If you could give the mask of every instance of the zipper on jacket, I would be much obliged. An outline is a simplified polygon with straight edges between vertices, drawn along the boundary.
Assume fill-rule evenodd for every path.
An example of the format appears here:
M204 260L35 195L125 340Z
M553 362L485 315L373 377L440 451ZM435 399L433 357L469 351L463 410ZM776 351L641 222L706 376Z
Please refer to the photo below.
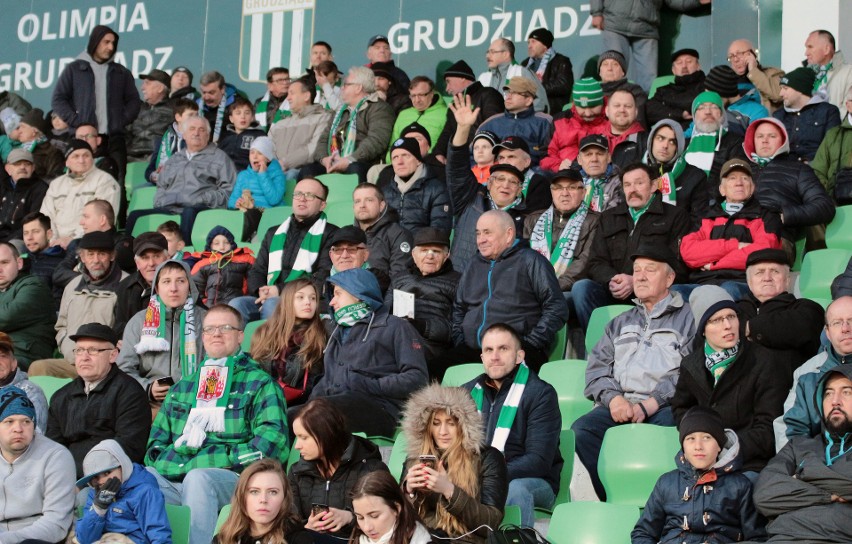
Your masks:
M172 371L173 351L174 339L176 338L174 329L175 321L175 314L177 309L173 309L172 314L170 318L170 326L171 338L169 342L169 370ZM182 368L181 370L181 376L183 373ZM178 364L180 365L180 361Z
M477 345L481 348L481 339L482 331L485 325L487 316L487 307L492 295L492 273L497 261L492 259L487 277L488 294L483 304L483 314L481 323L477 330Z
M329 502L330 484L331 480L329 479L330 480L326 480L325 491L325 504L329 506Z

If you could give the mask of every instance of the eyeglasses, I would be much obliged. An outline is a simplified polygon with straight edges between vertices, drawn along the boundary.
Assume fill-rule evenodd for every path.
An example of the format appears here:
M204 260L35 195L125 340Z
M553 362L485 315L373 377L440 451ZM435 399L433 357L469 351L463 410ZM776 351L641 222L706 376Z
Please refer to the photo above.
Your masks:
M737 314L730 314L722 316L707 320L707 324L714 325L714 326L721 325L724 321L732 324L738 322L738 318Z
M355 254L359 251L367 249L363 246L352 247L346 246L342 247L332 247L330 251L336 255L340 255L344 253Z
M223 334L235 331L242 331L242 329L229 325L221 325L217 326L204 326L202 329L202 333L208 335L212 335L218 333Z
M849 328L852 328L852 319L845 319L843 320L839 319L829 321L828 326L829 328L838 329L842 328L844 325Z
M72 349L72 353L76 356L81 356L85 353L91 356L95 356L100 353L116 349L115 347L107 348L100 348L91 347L87 348L76 348Z
M491 183L498 184L502 184L518 186L521 184L517 179L505 176L490 176L487 180Z
M569 191L573 192L574 191L585 191L584 185L580 184L573 185L551 185L551 191L556 193Z
M750 53L754 54L753 50L748 49L746 50L739 51L737 52L733 52L728 55L727 59L730 63L733 60L737 60L744 57L748 54Z
M323 201L327 200L326 199L318 195L308 192L293 192L293 200L301 200L303 199L307 201L312 201L316 199Z

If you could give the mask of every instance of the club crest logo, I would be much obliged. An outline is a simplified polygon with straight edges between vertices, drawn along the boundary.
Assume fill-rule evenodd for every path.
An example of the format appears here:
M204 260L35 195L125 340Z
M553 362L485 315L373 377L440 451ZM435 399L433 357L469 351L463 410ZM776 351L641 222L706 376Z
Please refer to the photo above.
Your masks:
M242 0L242 13L239 67L240 78L245 81L265 83L266 73L271 67L286 66L294 77L303 74L308 64L310 47L313 42L313 31L316 0Z

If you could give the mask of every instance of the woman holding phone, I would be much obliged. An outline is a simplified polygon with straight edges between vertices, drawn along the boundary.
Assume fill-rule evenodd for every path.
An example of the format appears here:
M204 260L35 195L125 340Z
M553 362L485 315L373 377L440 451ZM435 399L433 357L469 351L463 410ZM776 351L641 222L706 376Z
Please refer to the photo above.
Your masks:
M432 538L425 526L419 522L417 514L410 503L406 500L400 487L392 475L381 470L364 475L356 484L352 492L353 509L357 522L350 539L350 544L428 544Z
M482 419L470 394L464 389L433 384L415 393L407 403L404 413L402 426L408 446L408 458L403 469L404 479L402 483L405 492L426 526L434 532L443 533L459 541L480 544L485 542L490 528L496 529L502 520L508 485L505 460L500 452L492 447L483 445L484 435Z
M377 447L366 439L348 433L344 415L325 399L316 399L305 404L293 421L294 446L300 453L301 459L292 466L289 473L289 479L294 495L295 511L305 529L347 539L354 524L350 494L356 482L365 474L375 471L387 471Z

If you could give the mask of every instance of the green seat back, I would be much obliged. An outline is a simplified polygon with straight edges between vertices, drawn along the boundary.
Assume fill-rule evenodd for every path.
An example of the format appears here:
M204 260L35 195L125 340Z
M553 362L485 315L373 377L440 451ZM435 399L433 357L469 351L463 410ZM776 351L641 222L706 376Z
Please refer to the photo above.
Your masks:
M299 180L295 178L291 178L286 180L285 185L285 193L283 198L283 202L288 203L292 203L292 196L295 191L295 187Z
M128 162L126 166L125 179L125 189L126 187L128 197L132 197L132 194L136 191L138 187L147 185L148 183L144 175L148 165L148 162Z
M521 511L519 506L515 505L507 505L504 509L504 516L501 522L500 526L507 526L512 525L519 526L521 522Z
M678 430L674 427L666 427L643 423L619 425L608 429L604 437L600 452L598 469L601 481L606 491L608 502L644 507L659 476L676 468L674 457L680 449Z
M390 457L388 463L389 472L399 481L401 481L403 465L407 456L407 442L404 434L400 432L397 436L391 451Z
M243 212L236 210L214 209L201 211L196 217L193 226L191 244L199 251L204 251L208 234L214 227L221 226L227 228L233 235L239 245L242 237L244 216Z
M484 372L482 363L479 362L475 363L470 363L455 365L448 368L445 373L442 382L442 386L454 387L460 386L472 380Z
M180 225L181 220L181 216L179 215L155 213L139 217L135 223L131 234L135 237L144 232L155 232L159 226L167 221L173 220Z
M676 76L672 75L657 76L652 82L648 95L649 100L654 96L658 88L669 84L673 82Z
M252 338L254 334L259 327L267 321L262 319L260 320L254 321L247 323L245 327L243 332L244 336L241 346L243 351L249 352Z
M597 308L591 314L585 337L585 345L587 357L599 340L603 337L606 326L612 319L624 312L635 307L631 305L611 305Z
M795 257L793 265L790 270L797 272L801 271L804 257L806 250L806 245L807 239L806 235L802 234L795 242Z
M570 487L572 479L575 454L575 436L573 430L569 429L561 431L560 435L559 450L563 460L563 466L560 474L559 489L554 502L554 508L561 504L568 503L571 501L571 496ZM551 509L536 507L536 519L551 517L552 513Z
M358 176L355 174L345 174L336 173L332 174L324 174L317 177L329 188L329 192L326 203L347 202L351 206L353 201L352 194L358 183Z
M564 325L557 333L556 338L552 349L549 355L549 361L561 360L564 357L567 340L567 325Z
M546 363L540 368L539 377L550 384L556 389L562 421L562 429L569 429L575 420L590 411L595 404L584 396L586 361L577 359L565 359L567 360L554 361Z
M835 216L831 223L826 226L825 241L828 248L833 249L841 249L852 250L852 206L842 206L837 208Z
M256 242L261 243L269 228L280 226L292 213L292 206L280 206L265 209L260 220L256 236Z
M190 518L191 512L189 507L180 505L166 504L166 512L172 532L172 544L188 544L190 532Z
M559 504L555 509L547 533L547 539L553 544L631 544L631 533L640 515L640 511L638 507L628 505L605 503L590 501Z
M218 534L220 529L227 519L230 513L231 509L231 504L226 504L220 511L217 520L215 532L214 534Z
M831 298L830 287L835 277L844 272L849 260L851 252L845 249L825 249L810 251L805 255L799 280L799 285L801 296L807 298Z
M832 302L831 299L825 298L811 298L813 299L808 299L821 305L824 310L828 308L826 307Z
M50 376L29 376L29 380L40 387L44 393L47 401L49 403L54 393L72 381L73 379Z
M291 448L289 453L287 465L288 474L290 469L294 464L300 460L300 452L294 447L294 444L291 444Z
M154 200L157 187L144 186L135 189L130 199L128 207L128 213L138 210L153 209L154 207Z
M351 200L347 202L329 202L324 210L327 217L327 222L340 227L342 227L354 224L354 217L353 204Z

